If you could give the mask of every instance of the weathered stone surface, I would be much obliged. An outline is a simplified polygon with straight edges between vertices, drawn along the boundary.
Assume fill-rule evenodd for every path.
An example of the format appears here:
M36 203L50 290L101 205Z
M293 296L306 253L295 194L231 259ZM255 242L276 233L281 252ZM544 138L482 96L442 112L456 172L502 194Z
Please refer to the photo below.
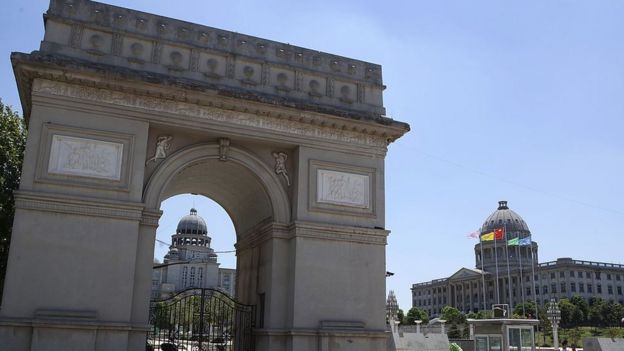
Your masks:
M583 339L583 351L620 351L624 350L624 338L605 338L589 337Z

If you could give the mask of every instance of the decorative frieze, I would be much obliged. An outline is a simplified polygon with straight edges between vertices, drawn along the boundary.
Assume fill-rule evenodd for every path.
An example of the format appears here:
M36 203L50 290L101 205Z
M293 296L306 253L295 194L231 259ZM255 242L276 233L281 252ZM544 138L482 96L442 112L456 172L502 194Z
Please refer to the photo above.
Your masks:
M322 138L328 140L340 142L359 144L371 147L386 148L389 136L366 134L351 130L355 127L339 128L326 123L322 127L312 114L307 118L303 117L299 111L295 119L286 114L278 116L273 116L269 113L258 110L256 114L231 111L225 108L217 108L183 102L173 101L157 97L137 95L116 91L43 80L38 80L32 89L36 93L47 94L77 98L128 107L138 108L150 111L155 111L169 113L180 116L207 121L212 121L217 123L251 127L279 133L284 133L304 137Z

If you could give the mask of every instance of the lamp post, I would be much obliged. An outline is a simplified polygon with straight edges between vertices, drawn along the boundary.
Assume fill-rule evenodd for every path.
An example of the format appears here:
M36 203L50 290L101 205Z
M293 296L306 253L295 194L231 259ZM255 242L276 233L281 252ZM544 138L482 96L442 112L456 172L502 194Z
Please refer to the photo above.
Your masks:
M559 308L557 303L553 297L549 303L546 313L548 318L551 323L553 334L553 346L555 350L559 347L558 337L558 325L561 318L561 312Z

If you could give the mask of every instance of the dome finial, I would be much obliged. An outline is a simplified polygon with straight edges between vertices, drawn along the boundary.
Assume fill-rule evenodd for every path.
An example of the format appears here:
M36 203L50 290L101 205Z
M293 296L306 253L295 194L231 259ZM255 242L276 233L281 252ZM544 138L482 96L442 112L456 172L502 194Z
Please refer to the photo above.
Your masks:
M498 204L499 204L498 209L499 210L508 209L507 202L508 201L499 201Z
M190 214L193 215L197 215L197 210L195 208L191 208L190 210Z

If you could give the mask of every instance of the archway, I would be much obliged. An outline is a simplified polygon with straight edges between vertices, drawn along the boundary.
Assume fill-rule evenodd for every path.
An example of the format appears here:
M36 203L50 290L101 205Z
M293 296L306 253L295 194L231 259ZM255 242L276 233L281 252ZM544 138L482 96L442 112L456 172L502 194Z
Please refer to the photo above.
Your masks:
M39 51L28 54L14 53L12 58L29 131L20 188L16 196L16 212L0 317L0 344L12 350L143 350L146 341L153 250L162 200L186 192L203 194L217 201L230 214L237 232L238 299L259 306L261 317L254 338L257 351L382 350L385 344L385 244L384 161L388 145L409 130L409 125L387 118L382 102L383 84L379 65L86 0L67 1L53 0L46 16L46 34Z

